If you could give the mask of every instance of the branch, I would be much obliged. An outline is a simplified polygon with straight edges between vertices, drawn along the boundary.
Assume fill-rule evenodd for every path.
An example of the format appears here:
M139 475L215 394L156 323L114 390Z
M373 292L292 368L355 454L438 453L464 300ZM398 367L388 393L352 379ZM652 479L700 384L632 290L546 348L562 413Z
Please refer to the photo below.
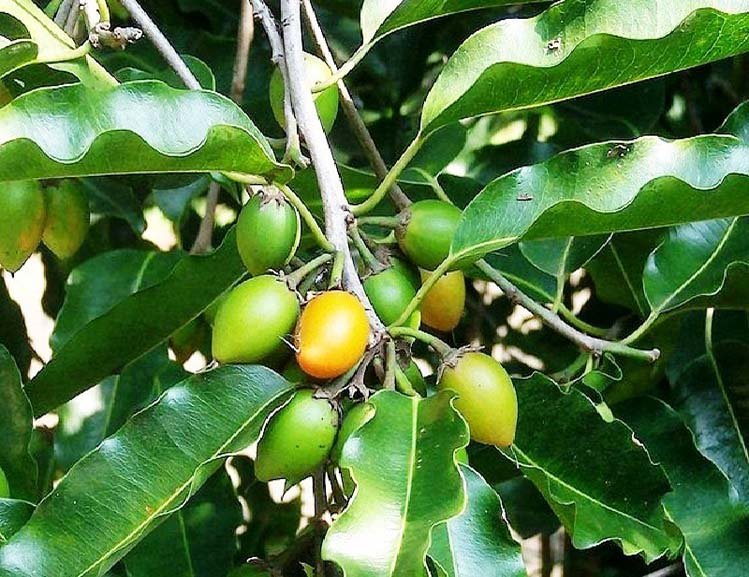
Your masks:
M251 0L258 18L263 26L271 48L271 60L280 69L284 82L284 109L285 129L287 136L285 160L290 159L303 167L307 167L307 159L302 155L299 137L297 120L295 116L290 94L289 73L285 56L284 43L273 15L263 0Z
M158 51L164 58L171 68L175 71L186 87L192 90L199 90L201 87L198 81L174 48L158 27L140 5L137 0L120 0L121 4L130 14L133 19L143 31Z
M374 312L373 308L365 293L349 248L347 233L347 221L350 215L350 210L341 179L336 166L334 158L315 108L312 94L305 82L300 7L298 0L282 0L281 4L285 53L289 76L288 88L301 130L312 158L321 194L326 226L326 235L343 259L343 286L359 298L366 310L372 327L376 333L381 334L384 330L383 324Z
M485 261L481 260L475 264L480 270L498 286L513 303L518 304L539 318L549 327L577 345L582 350L599 356L607 352L651 362L655 362L660 356L660 351L656 349L647 351L633 348L619 342L614 342L588 336L564 322L561 318L545 307L523 293L500 273Z
M352 96L342 78L337 82L342 109L360 145L379 180L383 181L388 173L388 169L366 125L358 112ZM311 35L319 52L335 76L339 69L331 51L310 0L303 0L304 15ZM390 196L397 208L401 210L409 206L411 202L396 182L389 189Z
M240 106L243 98L246 82L249 54L254 36L254 16L252 7L248 0L242 3L239 27L237 38L237 48L235 58L231 91L231 99ZM212 181L206 199L207 203L205 214L201 221L199 230L190 252L194 254L201 254L210 251L215 223L215 213L221 188L219 184Z

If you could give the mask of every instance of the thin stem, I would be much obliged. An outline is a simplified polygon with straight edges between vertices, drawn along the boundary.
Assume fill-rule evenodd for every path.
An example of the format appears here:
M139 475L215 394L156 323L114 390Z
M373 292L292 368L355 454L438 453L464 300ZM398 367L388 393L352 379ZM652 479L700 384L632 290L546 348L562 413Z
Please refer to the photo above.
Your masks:
M417 329L413 329L409 327L398 326L389 329L390 335L394 338L404 338L402 337L413 338L423 342L432 348L443 357L452 354L455 349L437 337L428 333Z
M335 504L342 509L347 505L348 501L342 488L338 480L335 468L331 465L327 470L328 479Z
M610 333L611 329L604 329L590 324L577 317L572 311L563 304L559 308L559 314L568 322L580 330L591 335L599 337L604 337Z
M47 16L53 19L56 24L61 27L63 26L73 2L73 0L53 0L45 6L44 11Z
M323 91L333 85L341 82L355 67L366 55L369 49L369 46L365 45L357 49L354 53L341 67L336 69L335 73L329 78L324 81L317 84L313 87L313 92L317 93Z
M340 287L342 283L343 270L344 266L344 256L342 252L339 251L335 253L335 257L329 281L329 288L333 288Z
M659 318L659 314L654 311L648 317L640 327L639 327L628 336L621 341L624 344L630 344L635 342L640 339L643 335L649 331Z
M396 387L398 391L408 396L418 396L418 392L413 388L413 386L405 373L396 363L395 369L395 373Z
M387 390L394 390L396 383L396 374L397 356L395 344L394 340L388 340L386 347L386 353L385 376L383 382L383 388Z
M325 470L324 466L318 469L313 475L313 488L315 516L317 539L317 545L315 549L315 556L316 560L315 575L321 577L325 577L325 569L321 554L321 547L324 534L324 525L322 519L327 510L327 500Z
M251 3L247 0L242 0L241 5L240 18L237 37L237 47L234 63L232 85L231 84L230 96L234 102L241 104L245 91L249 57L254 36L254 11Z
M413 170L420 174L428 183L437 197L441 200L450 204L454 204L436 177L420 167L414 167Z
M206 198L206 206L205 213L201 221L197 236L190 251L192 255L205 253L212 249L212 238L215 222L215 213L221 188L219 184L212 180Z
M353 98L342 77L337 83L340 96L341 106L352 130L375 173L380 181L384 180L388 172L387 166L378 149L372 136L357 109ZM340 72L310 0L303 0L303 7L305 19L312 38L319 52L335 76ZM396 182L389 190L390 197L400 211L412 203Z
M292 206L296 208L305 223L310 230L319 246L324 250L328 252L333 252L336 250L332 243L327 239L314 216L304 202L286 185L276 185L281 191Z
M351 207L353 214L358 216L368 213L380 203L393 185L397 182L398 178L423 145L424 140L419 133L384 178L378 187L368 199L361 203Z
M182 81L186 87L192 90L197 90L201 89L200 83L159 28L144 10L136 0L120 0L120 2L149 39L157 50Z
M281 5L285 53L289 76L288 87L301 132L304 137L315 167L315 171L321 193L326 227L326 236L337 250L342 253L343 267L342 281L344 287L355 295L363 304L375 334L381 334L385 328L375 313L371 304L365 293L348 245L347 224L349 209L343 186L331 149L316 111L311 91L305 84L305 69L303 53L300 5L296 0L282 0Z
M349 227L349 233L354 245L364 262L374 273L381 272L385 267L374 255L366 244L356 224L355 223Z
M363 225L371 225L394 229L402 224L402 219L398 216L365 216L357 219L358 224Z
M539 318L549 327L577 345L582 350L600 356L606 352L617 354L650 362L655 362L660 356L659 349L647 350L641 350L632 348L621 342L614 342L588 336L567 324L558 316L544 306L538 303L523 293L500 273L485 261L480 259L475 265L502 290L511 301L521 306Z
M327 253L317 257L286 276L286 280L290 287L295 288L310 274L314 272L333 258L333 254Z
M423 300L432 288L449 269L452 264L448 258L436 269L432 273L424 282L402 314L391 326L397 327L407 322L407 321L414 311L418 309Z

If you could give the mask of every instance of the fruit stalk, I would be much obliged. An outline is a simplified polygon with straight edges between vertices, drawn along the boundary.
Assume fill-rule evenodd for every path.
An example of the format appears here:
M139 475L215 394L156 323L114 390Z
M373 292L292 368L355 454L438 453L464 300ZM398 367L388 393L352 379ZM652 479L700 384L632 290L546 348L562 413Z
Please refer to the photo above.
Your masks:
M350 210L332 153L319 118L317 114L310 90L305 86L305 79L301 23L300 4L292 0L282 0L281 5L284 44L285 50L289 92L301 131L304 137L315 167L325 215L326 236L343 258L343 286L352 293L363 303L374 332L378 334L384 332L384 326L375 313L365 293L348 245L347 222Z

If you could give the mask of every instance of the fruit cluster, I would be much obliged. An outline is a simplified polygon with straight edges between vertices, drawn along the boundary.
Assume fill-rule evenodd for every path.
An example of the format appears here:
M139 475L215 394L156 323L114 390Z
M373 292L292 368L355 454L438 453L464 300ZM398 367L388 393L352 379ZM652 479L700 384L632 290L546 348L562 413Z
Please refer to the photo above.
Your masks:
M441 333L453 331L463 316L466 294L463 270L451 270L439 278L425 294L416 294L447 257L461 211L445 201L429 200L413 203L393 221L397 246L385 251L353 223L350 240L369 303L389 334L374 334L364 304L354 295L341 289L333 256L306 264L295 258L300 243L301 219L285 192L271 187L255 193L243 208L237 223L237 249L251 277L222 296L212 310L212 355L220 363L261 363L283 371L285 377L301 387L285 407L269 420L258 446L256 473L260 480L285 479L291 485L306 477L329 460L336 461L347 438L371 417L371 406L364 402L338 401L346 389L355 397L365 396L370 389L393 385L406 394L427 396L429 392L425 379L409 352L414 338L423 340L444 356L436 388L456 392L455 406L468 423L474 441L505 447L513 442L517 418L517 402L512 382L503 367L492 357L469 348L454 350L433 335L419 330L420 325ZM402 343L394 363L388 363L385 343ZM329 283L324 274L332 261ZM292 261L300 264L293 272L289 266Z

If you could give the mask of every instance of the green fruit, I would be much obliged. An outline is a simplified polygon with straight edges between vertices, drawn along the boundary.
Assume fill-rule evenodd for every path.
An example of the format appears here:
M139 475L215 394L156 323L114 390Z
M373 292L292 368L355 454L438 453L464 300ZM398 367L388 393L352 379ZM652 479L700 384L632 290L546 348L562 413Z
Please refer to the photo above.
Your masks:
M202 318L198 317L182 327L172 334L170 341L170 347L174 353L176 359L179 364L184 364L196 351L200 351L207 339L208 333L207 327Z
M8 483L7 478L3 470L0 467L0 499L10 498L10 488Z
M427 397L427 383L418 366L412 359L407 368L403 371L415 391L423 397Z
M12 181L0 185L0 266L11 272L17 272L36 249L40 243L44 229L46 216L46 211L44 195L39 184L35 181Z
M315 106L325 132L329 133L333 126L337 116L339 104L339 96L337 86L333 85L320 92L314 93ZM277 122L285 128L284 99L284 82L280 71L277 67L270 80L269 94L272 109ZM332 72L324 61L313 55L305 53L305 68L307 79L307 85L311 90L316 84L326 81L332 76Z
M439 390L451 389L459 395L454 405L468 423L472 440L500 447L509 447L514 439L517 424L518 408L516 393L511 379L500 363L484 353L470 352L462 356L454 367L449 367L444 370L438 385Z
M231 290L227 290L227 291L223 293L212 302L204 312L204 316L209 325L213 326L215 322L216 316L221 306L228 296Z
M343 448L348 439L358 430L373 417L375 411L374 406L369 403L363 402L354 405L345 415L338 434L335 445L331 453L331 458L335 463L339 462L342 455Z
M301 236L300 217L295 208L291 206L279 192L264 193L254 195L243 208L237 223L237 244L240 255L248 271L256 277L270 270L280 270L290 261L297 249Z
M392 267L384 271L371 276L364 281L364 289L375 311L385 325L390 325L398 320L416 294L415 290L410 280L400 268Z
M310 475L325 462L334 444L338 428L338 413L329 400L315 398L313 390L301 390L295 394L291 401L269 420L258 446L255 470L257 478L262 481L285 479L289 485L295 484Z
M213 330L213 357L221 363L255 363L281 351L285 345L284 339L292 333L299 315L300 307L296 296L285 283L270 275L264 275L249 280L232 289L217 313Z
M448 257L453 238L462 214L458 208L446 202L438 200L425 200L414 203L402 212L402 224L396 229L396 234L400 248L414 264L426 270L433 271Z
M59 259L66 259L72 257L80 248L85 240L90 224L90 213L87 195L81 185L74 181L66 180L55 186L45 188L44 192L46 203L46 221L43 236L43 242Z

